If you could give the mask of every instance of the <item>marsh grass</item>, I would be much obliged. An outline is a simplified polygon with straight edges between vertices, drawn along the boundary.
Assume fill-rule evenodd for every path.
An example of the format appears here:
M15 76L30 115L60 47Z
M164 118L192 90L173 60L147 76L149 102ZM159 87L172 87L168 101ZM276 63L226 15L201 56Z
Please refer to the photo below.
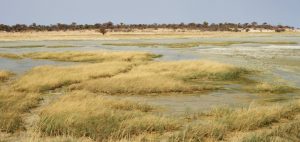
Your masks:
M108 78L101 78L88 81L78 84L71 86L71 89L86 89L93 92L98 92L112 94L137 94L170 93L184 93L201 92L206 91L215 90L221 87L214 84L219 81L227 81L238 80L246 73L245 69L238 68L228 65L214 62L206 61L180 61L178 62L153 62L135 67L129 72Z
M188 48L202 46L230 46L236 44L264 44L281 45L285 45L298 44L297 42L281 41L269 41L265 42L261 41L230 41L212 42L206 42L202 41L204 42L192 42L174 43L105 43L102 45L115 46L128 46L147 47L159 47L178 48Z
M229 141L238 138L238 133L249 133L249 135L245 135L238 141L243 141L247 142L254 141L268 141L276 139L297 141L300 139L299 134L299 121L296 117L300 111L300 107L299 102L278 105L264 106L254 106L247 108L239 108L217 107L206 113L200 113L187 120L180 117L175 120L170 118L154 116L150 112L156 109L153 107L141 104L137 104L132 102L123 102L123 100L114 100L105 98L86 91L78 91L74 92L70 92L67 96L63 96L60 100L52 104L43 110L41 114L42 118L38 124L38 128L44 135L57 136L67 136L71 135L77 137L88 137L98 141L108 140L113 141L121 140L125 141L131 139L130 141L134 141L135 136L142 136L144 141L151 140L150 134L158 134L156 140L161 140L167 136L169 141L225 141Z
M90 52L92 51L87 52L71 51L68 51L64 52L37 52L21 54L4 53L0 53L0 57L4 58L15 59L31 58L32 59L45 59L58 61L75 62L84 62L95 63L111 61L125 61L129 62L136 61L149 61L155 59L153 58L158 58L162 57L162 55L156 54L152 54L144 52L112 52L100 51Z
M2 87L0 91L0 127L1 131L3 131L11 133L23 128L23 123L22 114L29 111L32 108L36 106L41 98L40 99L40 94L34 93L27 93L17 92L7 87L6 88Z
M13 46L0 46L0 48L32 48L45 47L45 45L17 45Z
M77 65L66 67L44 66L34 68L30 71L17 80L13 85L15 89L20 91L41 92L54 89L65 86L70 85L74 83L79 83L83 81L98 78L104 78L113 76L119 73L125 72L130 69L136 64L127 62L106 62L104 63L99 63L89 64Z
M191 61L159 62L151 61L155 55L137 53L91 52L53 52L49 53L31 53L26 55L38 58L47 58L55 60L86 62L94 62L64 67L50 66L37 67L11 82L6 82L0 85L0 130L12 133L24 129L24 114L34 107L38 106L43 94L40 94L62 87L66 87L66 93L42 107L35 127L41 135L39 141L43 141L50 137L56 137L58 141L76 141L80 138L85 137L90 140L99 141L134 141L135 137L145 137L139 141L148 141L148 135L157 135L156 141L168 139L172 141L230 141L229 138L236 137L237 132L253 134L242 138L243 141L270 141L277 139L299 141L299 124L297 116L300 112L300 102L268 106L251 106L247 108L239 108L217 107L208 112L179 117L170 117L157 115L156 107L126 100L110 98L106 95L134 94L138 95L182 93L191 93L221 89L224 82L229 84L242 82L246 75L252 75L252 71L225 64L208 61ZM278 92L282 93L287 92L285 88L275 87L269 84L261 84L254 82L255 89L273 93ZM6 81L11 77L9 72L4 71L1 75ZM278 124L278 128L270 130L265 130ZM260 129L264 133L256 133Z
M270 130L264 130L260 132L252 133L249 134L245 136L238 140L238 141L245 142L267 142L271 141L285 142L300 141L300 122L299 120L295 120L297 121L294 121L279 125L279 126L274 128Z
M15 75L15 74L9 71L0 70L0 82L6 81L7 80L13 76Z
M175 134L171 139L175 141L225 141L228 136L232 136L236 137L238 136L231 133L240 132L251 132L257 130L263 129L271 126L276 123L279 123L283 120L294 121L295 117L300 111L300 106L298 101L294 103L281 105L263 106L254 107L246 108L238 108L236 109L224 107L218 107L207 113L201 113L198 117L197 115L192 117L193 123L179 133ZM286 131L273 131L283 136L289 132L288 129L281 129ZM257 137L252 137L249 139L256 138ZM294 134L296 132L291 132ZM300 130L296 127L298 129L297 132Z
M71 51L67 51L69 52L39 52L23 54L22 56L25 57L35 59L45 59L61 61L80 62L91 62L96 63L94 62L114 61L146 61L151 60L154 58L160 57L159 55L149 54L151 53L137 52L107 52L103 51L87 52Z
M247 88L247 90L254 93L265 94L283 94L290 93L294 92L298 90L297 88L286 85L281 83L282 84L276 83L272 83L260 82L262 83L258 83L254 86L251 86Z
M16 59L22 59L23 57L21 55L8 53L0 53L0 57L3 58Z
M47 45L46 48L70 48L75 47L79 47L81 46L69 45Z
M52 48L66 48L75 47L79 47L81 46L69 45L15 45L13 46L0 46L0 48L37 48L41 47Z
M109 62L86 64L64 67L44 66L35 68L24 75L17 81L13 85L16 90L22 91L41 92L71 85L69 89L77 90L86 89L95 92L114 94L142 94L165 93L184 93L201 92L215 90L221 88L221 85L217 85L218 83L222 84L223 81L229 82L241 79L245 74L249 74L247 70L229 65L206 61L191 61L169 62L150 62L144 61L140 62L126 61L120 61L116 62Z
M171 119L163 117L160 117L147 113L155 109L150 106L122 100L115 100L106 98L84 91L71 92L64 96L54 103L45 108L40 114L41 118L37 126L40 131L45 135L55 136L64 135L71 135L77 137L85 136L98 141L102 141L110 139L119 139L139 135L145 133L161 133L178 129L180 125L175 121Z

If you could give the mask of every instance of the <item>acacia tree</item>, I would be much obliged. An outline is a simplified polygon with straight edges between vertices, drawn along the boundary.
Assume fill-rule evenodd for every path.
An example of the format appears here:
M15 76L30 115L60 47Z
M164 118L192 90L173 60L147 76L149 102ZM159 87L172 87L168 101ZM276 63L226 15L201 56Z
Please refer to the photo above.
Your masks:
M103 36L104 35L108 32L107 31L106 28L102 27L99 29L100 34L101 32Z

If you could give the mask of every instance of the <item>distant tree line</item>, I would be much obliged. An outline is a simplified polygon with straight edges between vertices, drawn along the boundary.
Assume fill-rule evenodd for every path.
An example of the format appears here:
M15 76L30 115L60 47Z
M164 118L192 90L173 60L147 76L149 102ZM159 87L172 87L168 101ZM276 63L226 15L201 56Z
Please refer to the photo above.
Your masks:
M217 24L213 23L209 24L208 22L198 23L191 23L169 24L126 24L122 23L118 24L115 24L111 22L91 24L78 24L74 22L70 24L63 24L59 23L52 25L39 25L35 23L28 25L24 24L8 25L0 24L0 31L13 32L39 31L64 31L87 30L96 30L102 33L109 31L118 31L129 32L135 29L141 29L139 30L148 29L170 29L175 30L179 29L184 30L190 30L213 31L225 31L240 32L241 30L248 31L251 29L259 29L274 30L278 32L286 31L284 29L294 29L294 27L279 25L274 26L267 23L258 24L257 22L238 24L234 23L219 23Z

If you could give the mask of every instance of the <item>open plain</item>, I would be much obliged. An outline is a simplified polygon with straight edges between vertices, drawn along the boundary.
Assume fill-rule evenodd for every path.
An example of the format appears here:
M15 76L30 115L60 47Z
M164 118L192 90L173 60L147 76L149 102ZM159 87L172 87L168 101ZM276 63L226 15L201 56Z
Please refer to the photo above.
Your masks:
M159 30L150 32L112 32L105 35L92 31L42 32L8 33L0 32L0 142L21 141L140 141L224 141L233 142L285 141L289 142L300 141L300 37L300 32L265 33L205 32L194 31L186 32L164 32Z

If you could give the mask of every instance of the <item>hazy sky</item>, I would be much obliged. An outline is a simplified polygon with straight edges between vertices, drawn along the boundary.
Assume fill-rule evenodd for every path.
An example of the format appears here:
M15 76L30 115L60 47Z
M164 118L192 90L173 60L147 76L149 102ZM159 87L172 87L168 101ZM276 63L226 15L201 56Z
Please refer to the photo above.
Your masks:
M199 22L208 21L209 23L230 22L249 22L256 21L260 23L262 22L266 22L274 24L285 24L293 26L300 27L300 0L0 0L1 3L0 8L0 23L5 24L12 24L21 23L30 24L34 22L41 24L69 23L73 22L82 23L93 24L97 22L104 22L111 21L115 23L162 23Z

